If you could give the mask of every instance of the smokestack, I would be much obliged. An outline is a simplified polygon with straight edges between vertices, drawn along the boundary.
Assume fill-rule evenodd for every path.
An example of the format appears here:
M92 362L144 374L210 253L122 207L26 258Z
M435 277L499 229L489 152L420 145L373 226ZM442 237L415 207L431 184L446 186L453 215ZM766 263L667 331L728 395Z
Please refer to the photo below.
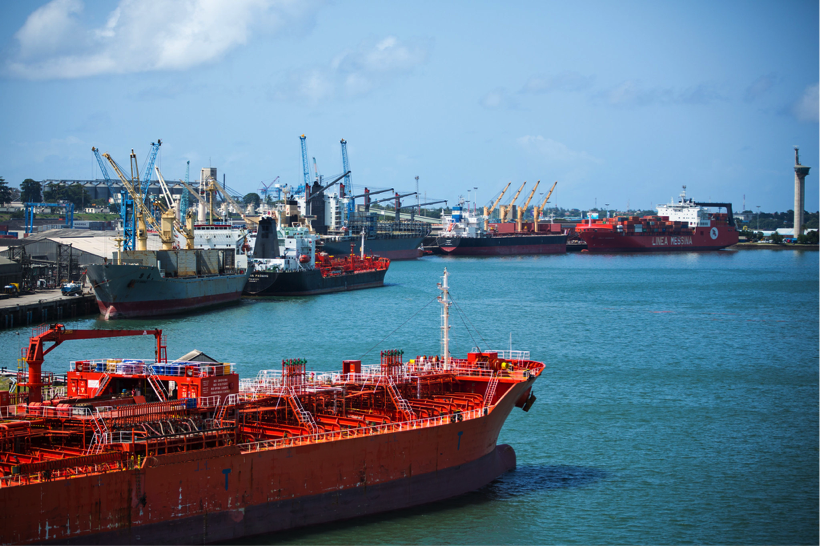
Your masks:
M795 173L795 190L794 213L794 237L797 237L803 233L803 217L805 205L805 178L809 173L810 167L800 165L799 158L799 147L795 146L795 165L794 169Z

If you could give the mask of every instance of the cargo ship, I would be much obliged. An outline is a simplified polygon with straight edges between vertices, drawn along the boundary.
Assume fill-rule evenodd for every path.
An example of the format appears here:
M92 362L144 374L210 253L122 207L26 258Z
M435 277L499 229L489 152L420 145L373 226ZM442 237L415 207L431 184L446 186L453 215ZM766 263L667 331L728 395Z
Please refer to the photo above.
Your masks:
M176 249L172 250L138 250L115 253L113 259L103 264L96 264L87 266L87 277L94 291L100 312L106 319L145 317L175 314L239 301L250 273L245 256L236 256L234 250L204 249Z
M232 541L244 537L411 507L452 497L480 488L517 465L513 447L496 444L500 429L515 406L528 410L534 402L533 386L545 364L530 359L529 352L474 350L461 359L450 356L448 334L448 278L445 270L439 299L442 305L442 355L408 357L399 350L385 350L373 364L364 366L361 360L342 360L338 371L309 372L304 359L289 358L249 379L240 379L234 364L217 361L197 351L170 361L161 330L70 330L57 323L33 332L19 380L23 393L0 393L0 505L0 543L117 544L161 543L194 544ZM155 338L153 359L88 359L69 362L66 392L60 395L53 387L53 377L41 372L45 354L67 340L127 336Z
M308 228L283 226L271 217L265 217L260 220L253 242L253 270L243 292L244 296L296 296L320 294L383 286L384 278L390 264L390 259L364 255L363 249L358 256L353 251L353 245L349 245L347 254L342 256L330 256L325 252L316 252L318 237L310 232Z
M380 192L371 192L365 187L364 193L358 196L345 195L345 185L340 183L338 193L330 194L326 191L333 183L327 186L317 180L304 194L295 197L301 216L310 218L309 223L311 228L320 238L320 250L330 255L348 255L351 243L359 247L360 239L364 234L364 253L394 260L403 260L416 259L422 255L421 245L431 228L429 224L411 220L379 221L378 214L370 211L370 205L386 201L394 201L394 206L401 210L401 198L398 194L378 201L371 201L370 196ZM364 197L364 203L357 212L355 205L355 197Z
M459 256L491 256L557 254L566 252L567 235L562 232L560 224L547 224L538 222L521 224L511 223L499 223L481 226L482 217L472 213L459 205L453 207L451 215L443 215L443 228L436 238L436 253Z
M657 215L640 217L630 216L619 216L603 220L590 219L584 224L577 225L574 230L587 243L587 252L653 252L719 250L738 243L738 233L734 221L731 203L719 203L695 202L686 196L686 186L684 186L678 202L659 206ZM708 208L726 208L726 213L710 213Z

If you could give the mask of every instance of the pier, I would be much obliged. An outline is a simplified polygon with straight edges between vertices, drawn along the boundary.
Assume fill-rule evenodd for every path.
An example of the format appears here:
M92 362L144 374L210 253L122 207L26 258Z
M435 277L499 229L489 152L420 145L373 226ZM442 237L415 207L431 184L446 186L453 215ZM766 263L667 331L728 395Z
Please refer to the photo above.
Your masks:
M77 296L63 296L58 288L53 290L38 291L33 294L27 294L0 300L0 329L5 329L44 323L62 321L85 315L94 315L100 313L94 294L84 294Z

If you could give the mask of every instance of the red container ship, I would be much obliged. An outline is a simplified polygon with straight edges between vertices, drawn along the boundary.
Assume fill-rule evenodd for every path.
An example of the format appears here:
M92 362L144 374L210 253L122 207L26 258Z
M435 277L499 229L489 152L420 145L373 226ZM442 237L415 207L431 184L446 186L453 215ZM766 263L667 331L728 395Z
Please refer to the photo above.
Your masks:
M575 231L586 243L588 252L629 252L717 250L736 244L738 240L738 232L735 226L731 203L699 203L686 198L685 185L679 203L659 206L658 215L641 217L629 216L620 216L603 220L590 220L585 224L580 224L575 227ZM727 213L709 213L707 207L726 208Z
M1 393L0 456L0 543L209 543L408 507L458 495L479 488L515 466L514 449L496 443L500 429L515 405L527 411L535 399L531 388L545 366L519 351L474 351L461 360L450 356L447 334L449 301L446 269L441 289L443 356L405 359L400 350L382 351L380 363L365 367L360 360L343 360L340 372L309 373L303 359L282 360L281 369L261 371L254 379L239 379L232 364L216 362L197 352L169 362L161 331L69 330L59 324L34 332L25 356L29 371L18 378L24 394ZM40 372L45 354L65 340L153 334L157 349L153 360L86 360L70 362L66 393L56 396L53 376Z

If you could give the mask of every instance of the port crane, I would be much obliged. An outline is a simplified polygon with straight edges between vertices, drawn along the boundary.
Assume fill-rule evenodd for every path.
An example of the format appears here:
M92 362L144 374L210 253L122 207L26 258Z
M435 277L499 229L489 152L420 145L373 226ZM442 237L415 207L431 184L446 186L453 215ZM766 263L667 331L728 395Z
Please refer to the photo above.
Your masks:
M185 214L186 225L182 226L181 217L179 219L175 213L174 217L174 226L178 233L182 234L186 240L186 248L190 250L194 249L193 210L188 210ZM173 198L161 172L159 166L155 166L156 173L166 202L166 206L160 206L161 213L164 214L168 210L173 211L174 205ZM161 201L157 200L154 205L162 205Z
M508 216L512 218L512 209L515 202L526 184L526 180L516 193L512 200L507 205L500 208L500 222L505 222Z
M488 224L490 216L497 206L510 186L512 182L509 182L502 191L498 197L490 208L484 207L484 231L488 230Z
M523 207L519 207L517 213L517 231L522 231L523 217L535 192L540 184L540 180L538 180L533 188L526 201Z
M258 224L259 218L245 215L242 208L236 202L228 193L223 186L222 186L215 180L213 180L214 186L215 184L217 190L221 193L233 208L239 213L242 218L246 223L247 227L250 228L252 224Z
M398 221L398 212L401 208L401 199L409 196L416 195L416 192L410 192L412 193L402 194L401 195L397 193L393 196L375 201L370 202L369 204L376 204L387 201L394 200L395 202L396 217L396 221Z
M392 188L371 192L365 187L364 193L350 197L351 200L355 200L356 198L363 197L366 199L364 204L365 208L365 213L369 212L369 208L372 203L371 202L370 197L374 195L386 192L391 192L395 189Z
M48 384L42 382L42 366L45 356L64 341L82 339L95 339L115 337L153 335L156 339L156 362L166 362L166 352L162 340L162 330L157 329L151 330L81 330L75 329L67 330L63 324L54 324L49 327L41 326L39 332L31 337L25 359L28 369L28 376L26 382L18 382L19 387L29 387L29 403L42 402L42 387ZM47 342L54 343L49 347L44 347Z
M534 207L533 215L534 229L537 233L539 218L542 213L544 208L548 202L557 184L557 180L551 188L543 201L540 206Z
M101 170L101 172L106 182L109 191L109 195L112 201L115 193L113 185L113 181L110 177L102 157L98 148L92 146L92 151L96 158ZM120 213L120 205L115 200L116 208L116 212ZM127 192L121 189L121 202Z
M134 215L136 222L135 245L129 248L135 250L147 250L147 232L146 221L159 234L163 250L172 250L174 245L173 222L176 218L173 210L167 210L162 214L160 223L157 222L144 200L139 188L135 183L139 183L138 171L135 170L136 156L133 149L131 153L132 180L128 179L114 159L108 153L102 154L110 163L126 189L131 196L136 210Z
M403 208L410 208L411 210L410 217L410 221L415 221L415 216L416 210L418 209L420 215L421 207L430 205L444 203L446 207L448 200L439 200L437 201L428 202L402 207Z
M304 184L307 188L310 184L310 173L308 159L306 140L306 135L302 134L300 137L303 170Z

